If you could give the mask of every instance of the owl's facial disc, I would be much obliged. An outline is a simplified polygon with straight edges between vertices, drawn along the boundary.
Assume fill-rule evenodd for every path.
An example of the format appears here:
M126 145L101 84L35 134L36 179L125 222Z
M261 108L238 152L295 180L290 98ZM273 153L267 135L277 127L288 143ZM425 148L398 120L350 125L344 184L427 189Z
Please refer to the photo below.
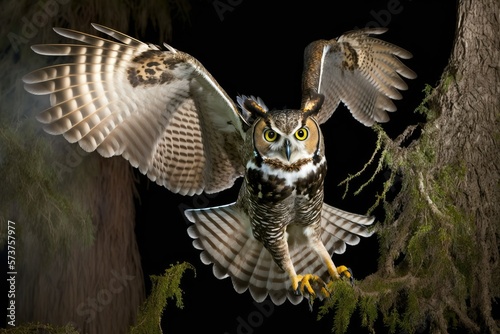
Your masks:
M315 120L309 117L303 119L300 111L276 112L268 117L257 120L254 130L254 145L256 153L260 155L263 159L269 159L274 160L286 165L291 165L300 160L307 159L311 159L320 147L320 137L319 128Z

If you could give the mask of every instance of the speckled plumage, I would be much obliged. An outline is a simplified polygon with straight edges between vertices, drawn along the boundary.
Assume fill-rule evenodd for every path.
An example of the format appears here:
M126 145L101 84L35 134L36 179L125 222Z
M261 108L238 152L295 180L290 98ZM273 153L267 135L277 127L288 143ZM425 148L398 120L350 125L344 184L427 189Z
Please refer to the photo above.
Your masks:
M214 275L218 278L230 277L236 291L242 293L248 290L257 302L269 296L274 303L281 304L287 299L296 305L306 296L319 295L324 287L320 280L338 279L339 275L331 257L373 233L369 228L374 218L343 211L323 203L323 189L327 166L324 153L325 143L319 126L328 120L340 102L346 104L355 118L367 126L388 120L387 112L396 110L391 100L402 98L398 90L408 88L400 76L412 78L416 75L397 59L410 57L411 53L368 35L384 33L385 29L378 28L349 32L334 40L321 40L311 43L305 50L301 109L269 110L260 98L240 96L234 102L195 58L165 44L167 50L140 41L108 28L94 24L96 29L114 39L110 40L67 29L55 28L56 33L84 44L39 45L32 47L38 54L75 57L73 62L39 69L23 77L27 92L50 96L51 107L36 116L49 134L64 136L71 143L77 142L86 152L96 151L105 157L121 155L152 180L174 192L186 195L217 192L232 186L237 178L244 177L237 201L225 206L185 211L186 217L193 223L188 230L196 249L200 249L202 263L213 264ZM299 290L299 283L311 283L311 289ZM309 273L319 280L308 281Z

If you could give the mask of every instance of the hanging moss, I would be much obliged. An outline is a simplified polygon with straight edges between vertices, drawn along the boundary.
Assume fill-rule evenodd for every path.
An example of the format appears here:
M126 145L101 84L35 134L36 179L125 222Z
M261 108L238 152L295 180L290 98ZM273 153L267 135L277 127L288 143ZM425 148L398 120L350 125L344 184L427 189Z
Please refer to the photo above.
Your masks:
M371 329L369 330L374 331L374 327L375 323L378 318L378 305L377 298L367 295L360 298L358 306L361 319L361 325L366 328Z
M344 185L345 189L344 191L343 198L348 194L350 182L354 179L359 177L364 174L368 167L376 161L377 161L377 154L382 151L382 156L384 157L379 158L375 172L372 175L369 180L362 184L354 193L354 195L358 195L366 186L373 182L376 175L382 170L385 153L386 151L382 149L383 137L382 139L383 132L379 131L377 134L377 138L376 145L374 151L368 161L364 165L362 169L354 174L350 175L344 180L338 186Z
M352 316L356 308L358 300L358 296L349 281L345 280L332 281L330 287L331 295L320 308L318 319L320 319L329 312L330 308L334 310L334 325L331 331L337 334L341 334L346 332Z
M182 297L182 291L180 288L180 281L186 269L196 270L191 264L185 262L180 264L174 265L167 269L162 276L151 275L152 285L152 291L147 299L140 309L137 318L136 325L130 329L130 334L141 334L139 333L149 334L162 333L160 323L163 312L167 304L167 300L171 298L175 299L177 308L183 308Z
M425 116L428 121L436 118L435 109L431 108L429 105L429 103L432 97L432 95L434 91L434 87L428 84L427 83L422 91L424 93L424 97L422 101L419 106L415 109L415 112L419 113Z

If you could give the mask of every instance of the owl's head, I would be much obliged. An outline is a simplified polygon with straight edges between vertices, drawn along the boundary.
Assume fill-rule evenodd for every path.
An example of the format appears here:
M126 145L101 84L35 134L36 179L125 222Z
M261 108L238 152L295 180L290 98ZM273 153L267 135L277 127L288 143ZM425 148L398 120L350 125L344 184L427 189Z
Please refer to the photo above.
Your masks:
M274 161L286 165L292 165L300 160L317 158L318 154L323 154L323 138L318 124L314 117L320 110L323 100L323 95L317 94L310 99L303 110L288 109L268 111L266 107L261 105L255 99L246 99L244 102L244 107L255 119L251 128L254 148L254 152L263 159Z

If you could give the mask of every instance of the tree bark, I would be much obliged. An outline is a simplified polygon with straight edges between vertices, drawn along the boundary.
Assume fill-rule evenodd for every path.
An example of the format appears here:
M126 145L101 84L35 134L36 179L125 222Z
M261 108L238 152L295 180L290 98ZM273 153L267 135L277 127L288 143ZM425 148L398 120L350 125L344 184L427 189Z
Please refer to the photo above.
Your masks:
M449 200L454 205L462 209L475 227L475 231L471 231L478 254L478 262L470 268L473 274L473 280L470 292L470 308L469 317L474 318L480 327L492 332L499 332L499 327L492 316L492 306L494 299L500 297L498 285L499 279L500 195L499 189L500 151L499 141L500 131L500 5L498 0L469 0L460 2L458 10L458 28L453 50L444 80L439 87L435 102L442 115L431 125L438 130L435 146L437 162L436 168L460 164L466 167L464 176ZM451 79L447 84L446 76Z
M500 2L496 0L461 0L458 6L457 26L454 46L450 59L439 84L426 99L426 104L419 110L425 110L428 116L419 139L405 148L400 146L408 133L393 141L386 137L386 162L391 169L403 173L403 188L392 203L388 203L387 218L379 233L381 244L380 270L360 284L360 295L364 302L374 300L384 317L384 323L393 329L399 327L411 332L417 329L428 328L433 332L445 333L455 326L473 332L499 333L499 319L494 318L492 307L500 298L499 278L500 274L499 257L500 219L500 152L499 148L500 132Z
M30 97L24 90L20 78L30 69L47 65L56 59L43 59L30 50L31 45L39 43L56 43L58 38L51 27L64 27L95 33L88 22L103 22L120 31L135 29L143 33L152 24L162 40L167 40L172 31L171 18L172 11L185 17L189 11L189 1L174 2L142 0L128 3L119 0L103 2L95 1L57 1L38 3L21 0L5 2L5 8L0 15L2 19L0 49L4 51L0 56L3 79L0 83L2 102L0 133L0 171L9 178L9 182L3 181L0 208L0 233L6 228L2 220L9 219L16 223L16 325L20 326L25 322L47 322L58 325L72 324L83 333L126 333L135 320L138 309L146 296L140 256L135 236L134 180L131 167L126 159L118 158L104 159L95 153L84 157L67 153L77 148L60 138L56 147L57 139L47 139L47 135L40 133L40 123L33 127L34 114L46 108L48 99ZM87 227L91 224L94 231L92 243L88 241L92 234ZM82 216L88 214L89 220L82 224ZM60 42L69 43L65 37Z
M85 178L85 182L79 185L72 200L82 203L90 212L95 231L95 238L90 246L74 245L66 251L61 246L62 252L48 256L47 245L29 230L23 232L22 257L18 267L19 274L18 323L29 322L39 322L60 325L72 324L81 333L127 333L130 326L134 324L137 310L144 300L145 292L141 262L134 231L135 221L135 210L133 196L134 181L131 168L126 160L119 158L104 159L96 155L92 156L88 155L81 168L96 171L93 176Z

